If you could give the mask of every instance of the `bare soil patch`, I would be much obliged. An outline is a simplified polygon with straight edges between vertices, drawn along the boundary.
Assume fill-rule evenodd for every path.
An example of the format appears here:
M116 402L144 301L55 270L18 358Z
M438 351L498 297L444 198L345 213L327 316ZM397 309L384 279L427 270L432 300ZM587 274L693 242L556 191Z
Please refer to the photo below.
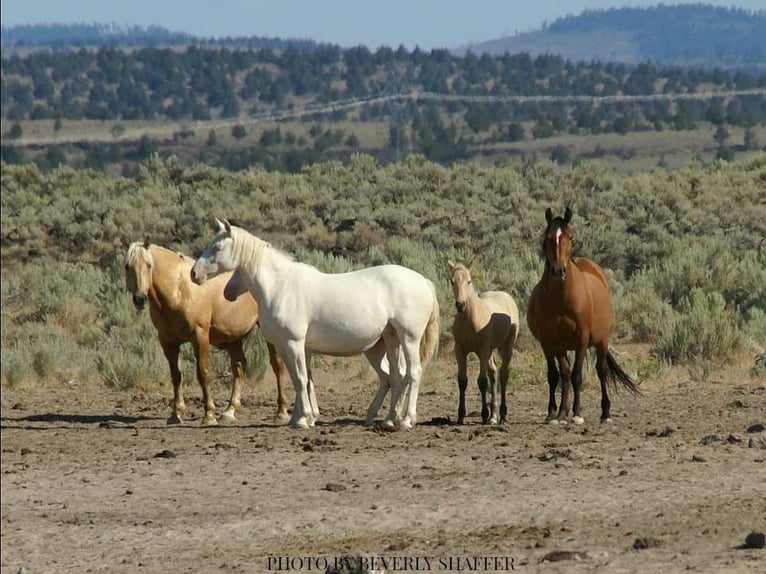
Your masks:
M764 572L764 549L741 548L750 531L766 532L766 432L751 429L766 422L766 384L737 369L702 383L671 376L642 384L643 398L613 393L613 426L598 424L598 386L592 383L584 394L586 424L556 427L543 424L548 390L528 381L510 397L508 425L493 427L480 425L478 393L473 382L466 426L456 426L457 392L452 361L442 356L420 398L418 427L407 433L363 428L365 410L377 387L355 362L329 362L315 370L322 417L314 430L293 430L273 421L275 387L271 378L245 388L246 403L234 425L200 428L199 390L188 386L189 409L196 418L179 427L166 427L170 388L131 393L63 384L55 388L2 389L2 572L162 572L266 572L300 564L275 558L362 556L400 560L386 566L424 571L499 571L511 566L519 572ZM500 562L473 562L474 557L511 558ZM227 391L220 386L215 393L222 405Z

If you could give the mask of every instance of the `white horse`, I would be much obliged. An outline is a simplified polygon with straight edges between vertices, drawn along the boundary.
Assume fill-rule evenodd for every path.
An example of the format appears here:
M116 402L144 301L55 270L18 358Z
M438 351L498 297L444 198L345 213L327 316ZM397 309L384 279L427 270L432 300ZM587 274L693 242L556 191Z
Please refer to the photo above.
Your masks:
M311 266L293 261L290 257L241 228L216 220L218 229L214 237L197 260L191 271L192 280L201 285L210 276L236 269L259 305L259 322L264 338L275 346L293 380L296 395L290 424L296 428L314 426L318 411L310 365L312 352L345 357L363 352L380 378L380 388L368 410L367 423L372 423L390 385L392 393L391 406L384 424L409 429L416 423L416 407L423 366L437 353L439 332L439 307L433 283L415 271L396 265L385 265L339 274L325 274ZM395 406L406 389L406 414L402 420Z

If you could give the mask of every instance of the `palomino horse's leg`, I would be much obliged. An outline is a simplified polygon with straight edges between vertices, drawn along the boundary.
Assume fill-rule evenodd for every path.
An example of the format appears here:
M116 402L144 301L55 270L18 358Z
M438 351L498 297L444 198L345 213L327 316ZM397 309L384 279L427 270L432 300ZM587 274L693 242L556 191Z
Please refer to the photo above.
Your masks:
M365 422L365 426L372 426L390 386L389 375L383 365L383 361L386 354L385 344L382 338L373 346L364 353L370 364L376 373L379 379L379 388L368 408L367 414ZM389 370L391 365L388 365Z
M549 395L548 412L546 421L551 424L558 424L557 415L556 390L559 380L559 374L554 356L551 354L546 353L547 375L547 379L549 387Z
M315 392L315 385L311 366L312 360L312 355L311 351L307 350L305 352L307 373L308 377L307 384L307 388L311 411L315 422L318 418L320 413Z
M161 341L161 345L169 365L171 377L171 381L173 386L174 397L171 416L167 419L167 424L182 424L185 411L185 406L181 372L179 368L179 345L167 343Z
M561 400L557 419L559 424L567 424L570 408L571 371L569 360L566 352L564 352L557 357L561 382Z
M246 367L246 360L242 345L242 339L232 342L227 345L227 352L229 352L231 369L233 378L232 383L232 390L228 406L225 411L221 414L221 418L225 421L234 422L236 410L241 407L241 393Z
M308 373L305 354L305 342L301 340L299 341L288 341L285 346L285 353L283 356L285 364L293 382L295 393L295 400L293 408L293 412L289 424L294 427L299 428L307 428L314 425L313 414L311 410L310 401L308 393Z
M467 354L456 342L454 351L458 369L459 402L457 424L462 425L466 414L466 392L468 380L467 375Z
M192 340L196 362L196 372L198 381L202 390L203 395L204 415L201 424L204 426L217 424L214 401L209 389L209 383L208 379L209 369L209 342L207 333L203 333L201 329L197 329L193 341Z
M400 424L400 428L406 429L410 429L416 424L417 416L417 402L418 398L420 381L422 374L422 369L419 352L420 339L406 335L404 336L401 347L404 354L406 365L406 379L402 387L408 391L407 414Z
M576 351L574 364L572 370L571 380L574 393L573 412L573 424L584 424L584 419L581 415L581 403L582 377L583 365L587 350L587 345L584 349L580 349Z
M612 423L610 412L610 400L608 396L607 385L608 379L607 357L609 345L608 340L602 340L596 346L596 352L597 356L596 363L596 370L600 382L602 399L601 400L601 423Z
M277 392L277 411L275 417L277 420L284 421L288 420L288 400L285 393L284 388L285 369L284 364L278 355L275 348L271 343L267 343L270 364L276 378Z

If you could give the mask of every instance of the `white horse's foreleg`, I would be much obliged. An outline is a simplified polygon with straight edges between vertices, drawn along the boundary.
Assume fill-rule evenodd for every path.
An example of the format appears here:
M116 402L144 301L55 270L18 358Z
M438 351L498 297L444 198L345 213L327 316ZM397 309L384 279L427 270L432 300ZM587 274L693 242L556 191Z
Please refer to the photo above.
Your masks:
M308 372L303 341L290 341L286 346L285 361L285 365L292 379L295 391L295 399L292 416L289 423L291 427L300 428L307 428L314 425L314 420L308 390Z

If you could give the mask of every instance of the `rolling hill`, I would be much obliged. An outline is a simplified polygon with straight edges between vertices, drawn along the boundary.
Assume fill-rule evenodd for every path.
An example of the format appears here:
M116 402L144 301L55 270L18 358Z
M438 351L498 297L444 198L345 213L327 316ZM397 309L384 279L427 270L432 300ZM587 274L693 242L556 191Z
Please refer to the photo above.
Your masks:
M486 41L456 49L454 53L461 55L470 50L476 54L485 53L492 55L526 52L534 56L541 54L555 54L572 61L606 61L633 64L649 60L662 65L740 67L766 68L766 10L751 12L737 8L724 8L701 4L671 6L661 5L648 8L616 8L605 10L588 10L579 15L560 18L540 30Z

